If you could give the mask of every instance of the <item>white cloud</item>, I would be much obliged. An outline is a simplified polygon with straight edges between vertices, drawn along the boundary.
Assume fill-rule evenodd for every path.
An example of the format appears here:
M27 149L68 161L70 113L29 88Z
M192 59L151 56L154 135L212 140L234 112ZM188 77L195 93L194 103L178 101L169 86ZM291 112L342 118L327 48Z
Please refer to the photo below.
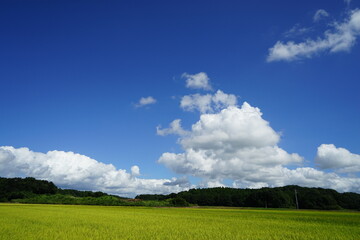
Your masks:
M212 179L204 179L203 181L199 183L199 187L202 188L209 188L222 187L226 187L226 185L224 185L221 181Z
M315 55L321 52L328 51L332 53L343 51L349 51L353 46L356 42L357 37L360 33L360 10L356 9L351 12L349 18L345 20L341 23L337 23L333 24L334 29L325 31L323 38L319 38L315 40L309 39L303 42L297 43L290 41L286 43L279 41L271 48L269 50L269 54L267 58L268 62L285 60L283 61L292 61L297 60L303 58L310 58Z
M46 153L34 152L26 148L16 148L9 146L4 146L0 148L0 175L4 177L22 177L29 176L41 179L45 179L53 182L60 187L87 190L102 191L123 196L133 196L144 193L168 193L181 191L187 189L177 184L166 184L176 181L173 179L144 179L136 177L141 174L138 166L131 166L131 174L122 169L117 169L111 164L106 164L99 162L84 155L71 152L57 151L50 151Z
M196 94L192 94L194 95L187 95L182 97L180 105L181 107L182 108L187 111L192 111L197 110L201 112L208 112L212 111L211 102L212 104L212 95L208 94L204 95Z
M241 108L233 106L227 108L216 114L202 114L199 121L193 125L190 134L180 137L179 142L185 151L179 154L171 153L165 153L160 157L158 161L177 173L184 174L188 174L207 179L225 179L223 178L238 179L245 178L249 173L257 172L262 168L272 168L292 163L302 163L302 158L296 154L290 154L277 146L280 136L269 126L268 122L262 119L260 110L251 106L247 103L244 103Z
M329 13L323 9L318 9L320 10L317 10L313 17L313 21L316 22L320 21L320 20L329 16Z
M341 192L346 191L360 192L360 179L355 177L342 177L334 173L328 173L309 167L294 167L304 163L303 158L295 153L289 153L278 146L280 139L280 134L273 130L267 121L263 119L261 110L245 102L241 107L230 106L217 113L209 114L202 114L199 121L192 125L191 130L185 135L181 135L178 141L184 151L180 153L164 152L157 161L176 173L198 177L202 179L201 187L222 186L222 181L226 179L233 180L233 187L253 188L281 186L295 184L303 186L332 188Z
M131 175L134 176L139 176L140 174L140 168L136 165L135 165L131 167Z
M269 126L268 122L262 119L260 109L251 106L248 103L244 102L241 108L235 107L230 107L217 114L204 114L200 116L200 120L192 126L192 131L190 137L185 137L181 140L181 144L186 148L191 147L197 149L215 149L213 148L224 149L234 151L239 148L252 146L259 147L274 146L279 140L279 135Z
M156 99L151 96L147 96L149 97L142 97L139 101L135 106L138 107L146 106L147 105L154 104L158 101Z
M163 183L165 184L163 185L172 186L180 186L186 188L192 188L190 187L194 188L196 186L192 186L189 181L187 177L184 176L180 178L172 178L170 182Z
M183 72L182 77L186 79L186 87L188 88L197 89L212 90L212 89L209 78L205 72L199 72L201 73L193 74L184 73Z
M339 172L346 173L360 172L360 155L349 152L346 148L338 148L332 144L323 144L318 147L317 155L315 161L321 169L331 169Z
M235 95L231 94L227 94L220 90L219 90L214 94L207 94L203 95L199 94L195 94L183 96L180 103L180 106L183 110L188 111L192 111L197 110L201 113L211 113L220 110L229 106L235 106L237 103L237 98Z
M278 168L271 169L267 171L262 171L265 169L261 169L259 173L254 172L252 173L244 179L234 181L233 187L245 188L247 187L251 188L272 187L290 185L298 185L308 187L318 187L334 189L340 192L360 192L360 179L355 177L342 177L334 173L327 173L308 167L297 168L292 170L285 167L276 167Z
M179 135L184 135L188 133L188 132L184 130L181 126L181 121L180 119L176 119L170 123L170 127L169 128L161 129L161 126L158 126L157 129L157 134L161 136L164 136L172 134Z

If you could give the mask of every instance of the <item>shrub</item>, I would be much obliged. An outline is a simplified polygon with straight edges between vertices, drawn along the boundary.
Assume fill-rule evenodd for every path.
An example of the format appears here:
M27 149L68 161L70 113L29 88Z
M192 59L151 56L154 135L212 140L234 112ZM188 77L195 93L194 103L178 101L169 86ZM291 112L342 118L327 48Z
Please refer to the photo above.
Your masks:
M170 201L173 206L180 207L185 207L189 206L189 203L184 199L180 197L176 197L176 198L171 199L171 201Z

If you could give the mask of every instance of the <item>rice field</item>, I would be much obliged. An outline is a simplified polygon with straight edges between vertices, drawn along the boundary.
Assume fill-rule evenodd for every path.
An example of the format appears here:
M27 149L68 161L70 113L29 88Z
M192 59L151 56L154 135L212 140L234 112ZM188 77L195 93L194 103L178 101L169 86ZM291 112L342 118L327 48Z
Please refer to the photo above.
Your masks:
M337 239L356 240L360 239L360 212L281 210L266 210L222 208L166 208L132 207L79 206L66 205L0 204L0 240L17 240L32 239L36 240L69 239L184 239L284 239Z

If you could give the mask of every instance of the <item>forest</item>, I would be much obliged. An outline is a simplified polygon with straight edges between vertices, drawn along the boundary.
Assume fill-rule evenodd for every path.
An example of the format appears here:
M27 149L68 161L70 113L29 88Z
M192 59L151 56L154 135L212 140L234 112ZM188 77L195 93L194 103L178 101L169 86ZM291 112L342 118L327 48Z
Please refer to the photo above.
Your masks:
M4 178L0 177L0 202L34 203L49 204L97 205L126 206L158 206L162 207L181 206L216 206L239 207L276 208L337 210L342 209L360 210L360 194L354 193L340 193L331 189L301 187L294 185L272 188L250 189L242 189L222 187L213 188L191 189L187 191L165 195L153 194L142 194L137 196L133 199L126 198L101 192L83 191L58 188L54 183L44 180L39 180L30 177L24 178Z
M149 200L165 200L171 198L181 198L191 204L195 204L201 206L218 206L241 207L279 208L319 209L335 210L338 209L347 209L360 210L360 194L354 193L338 193L337 191L330 189L301 187L294 185L287 186L272 188L250 189L240 189L223 187L200 189L192 189L174 194L174 193L167 195L154 195L146 194L136 196L136 199ZM297 198L298 205L296 202Z
M0 202L26 203L37 204L56 204L79 205L92 205L115 206L152 206L161 207L184 206L190 205L182 199L177 198L164 200L160 201L132 199L109 194L97 191L98 192L88 191L82 191L71 189L62 189L57 187L54 183L44 180L38 180L32 177L22 178L4 178L0 177Z

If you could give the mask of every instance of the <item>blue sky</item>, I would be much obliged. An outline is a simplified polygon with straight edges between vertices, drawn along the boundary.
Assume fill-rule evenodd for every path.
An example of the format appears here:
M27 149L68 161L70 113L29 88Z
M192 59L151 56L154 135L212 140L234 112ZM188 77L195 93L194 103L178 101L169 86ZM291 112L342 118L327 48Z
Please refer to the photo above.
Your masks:
M360 1L326 1L97 1L1 1L0 6L0 98L1 104L0 137L0 177L32 176L53 181L60 186L104 191L129 196L146 192L163 193L201 186L214 186L255 187L294 184L335 188L340 191L360 191L360 113L359 74ZM191 128L202 117L225 119L231 115L235 124L204 125L196 132ZM198 111L201 96L214 99L218 89L224 94L219 106L212 100L206 104L208 111ZM182 132L176 131L168 125L176 119L180 119ZM181 105L185 95L189 97L190 105ZM249 110L256 114L255 124L250 120ZM283 152L273 156L266 151L279 151ZM189 82L201 81L198 85L186 86ZM165 129L174 134L158 134ZM231 96L237 99L237 104L230 102ZM239 133L233 137L228 137L234 132ZM242 104L249 103L249 109Z

